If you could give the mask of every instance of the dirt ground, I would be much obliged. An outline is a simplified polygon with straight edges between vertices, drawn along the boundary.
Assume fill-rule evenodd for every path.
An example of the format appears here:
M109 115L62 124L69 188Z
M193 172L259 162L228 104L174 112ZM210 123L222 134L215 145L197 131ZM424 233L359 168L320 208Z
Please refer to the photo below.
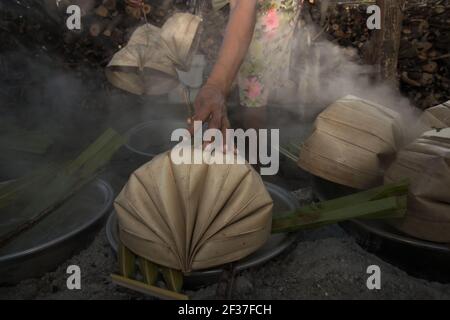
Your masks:
M273 260L261 266L241 273L236 279L232 299L263 299L267 300L290 299L450 299L450 284L445 285L426 281L411 277L404 272L362 249L338 225L317 230L301 232L297 241L292 247ZM60 266L56 271L46 274L42 278L26 280L14 287L0 287L0 299L112 299L116 300L135 299L149 299L149 297L116 287L111 281L109 275L116 271L117 265L115 257L110 248L103 228L89 247ZM71 291L66 288L66 267L73 264L80 266L82 274L82 290ZM367 275L366 270L369 265L378 265L381 269L381 290L369 291L366 286ZM216 299L216 286L212 285L196 291L187 292L192 299Z

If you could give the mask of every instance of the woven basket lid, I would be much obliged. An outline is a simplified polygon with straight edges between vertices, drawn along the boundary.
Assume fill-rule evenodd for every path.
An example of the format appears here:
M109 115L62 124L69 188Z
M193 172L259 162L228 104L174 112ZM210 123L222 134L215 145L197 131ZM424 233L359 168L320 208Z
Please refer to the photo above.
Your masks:
M450 127L450 101L439 105L428 109L424 111L420 119L421 123L425 125L429 128L436 128L441 129Z
M313 133L304 143L301 148L298 165L303 169L327 180L358 189L364 189L376 186L382 183L383 177L383 161L394 156L402 142L403 132L399 114L386 107L352 96L347 96L333 103L319 115L315 123Z
M422 239L435 242L450 243L450 128L439 131L429 131L399 152L396 160L385 174L385 181L389 183L407 180L410 182L406 218L392 221L393 225L400 230L412 236Z
M174 63L179 70L186 71L189 69L193 56L194 49L196 49L200 38L199 36L200 32L198 32L202 19L198 16L185 13L176 13L168 19L162 28L161 37L168 48L169 57Z
M272 212L273 202L261 178L249 164L173 164L169 151L158 156L132 174L128 182L115 201L119 221L120 237L123 244L136 254L158 264L185 272L209 268L239 260L254 252L266 242L271 233ZM193 157L202 155L202 150L193 150Z
M197 33L201 21L199 17L186 13L172 15L161 29L149 24L138 27L132 35L127 45L113 56L105 71L108 80L114 85L122 89L135 94L159 95L167 93L174 89L179 83L176 69L186 69L190 64L194 41L197 37Z

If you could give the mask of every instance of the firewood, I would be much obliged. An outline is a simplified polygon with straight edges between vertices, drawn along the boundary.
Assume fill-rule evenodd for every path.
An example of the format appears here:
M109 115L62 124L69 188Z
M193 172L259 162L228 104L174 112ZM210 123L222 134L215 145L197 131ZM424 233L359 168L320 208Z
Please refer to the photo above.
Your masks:
M122 21L123 19L123 15L119 15L115 17L108 23L108 24L104 32L103 31L103 35L110 38L113 32Z
M419 82L409 78L407 72L403 72L401 76L401 80L407 84L414 87L419 87L422 85Z
M435 62L430 62L422 66L422 70L427 73L431 73L430 74L437 72L438 68L438 64Z
M421 83L425 86L433 84L434 78L433 74L428 73L424 72L422 75Z
M445 7L440 5L441 6L437 6L434 11L435 11L436 14L441 14L445 12L446 10L446 8Z
M431 59L434 59L438 57L439 55L440 57L440 53L438 51L434 50L433 50L428 53L430 54L428 54Z
M367 4L362 4L363 1L358 1L358 5L349 5L349 1L345 1L332 7L327 14L326 28L322 37L327 37L333 42L343 46L350 46L358 49L358 53L363 54L363 60L370 64L376 63L389 53L395 58L394 47L389 45L387 49L377 41L376 34L387 33L391 41L394 29L400 34L400 49L398 53L398 65L393 58L389 62L392 78L400 78L403 85L400 89L413 100L418 107L427 107L432 105L433 100L446 101L450 99L449 83L450 75L450 53L448 45L450 34L450 10L446 4L449 0L440 0L433 3L427 1L425 5L417 5L410 1L405 1L406 8L400 12L398 8L403 1L383 0L377 0L377 4L385 3L379 8L386 9L386 5L390 3L396 6L386 10L386 14L382 13L383 19L382 30L374 30L369 32L365 26ZM308 12L310 17L318 25L321 20L320 10L319 6L311 6L305 5L310 8L310 12L303 10L305 17ZM393 14L392 19L397 21L401 14L404 18L402 26L398 24L386 23L387 16Z
M109 16L109 10L103 5L98 6L95 10L95 14L99 16L104 18Z
M434 57L430 60L435 60L433 61L443 59L450 58L450 53L446 54L440 56Z
M133 18L133 19L140 20L142 14L141 9L132 7L130 6L126 6L125 10L127 15Z
M450 79L442 76L438 74L436 76L437 80L438 78L441 82L445 83L450 84Z
M80 37L80 33L75 32L71 31L68 31L64 33L63 38L64 43L70 45L74 44L78 39Z
M71 1L71 4L79 6L81 10L81 15L84 16L89 15L94 10L96 3L96 1L94 0L73 0L75 1Z
M419 81L422 77L422 73L417 71L409 71L411 72L407 72L409 78L414 80Z
M432 94L434 93L430 94L422 101L421 105L422 109L426 109L437 105L439 102L434 94Z
M116 0L103 0L103 6L107 8L109 11L113 11L116 10L116 5L117 7Z
M118 48L121 48L121 45L125 43L125 34L121 29L117 28L115 28L112 32L110 39L111 37L111 39Z
M104 19L102 20L98 20L92 23L89 28L89 32L92 37L97 37L104 31L108 24L108 20Z
M422 52L426 52L430 50L433 46L432 43L428 42L420 42L416 44L417 50L418 50Z

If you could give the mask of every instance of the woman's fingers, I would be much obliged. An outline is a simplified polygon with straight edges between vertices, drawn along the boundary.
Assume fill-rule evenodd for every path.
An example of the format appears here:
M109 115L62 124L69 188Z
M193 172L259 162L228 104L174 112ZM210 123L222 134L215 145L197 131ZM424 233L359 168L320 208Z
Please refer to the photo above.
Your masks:
M226 116L224 112L226 112L225 103L225 99L222 93L218 89L213 86L205 85L199 92L194 103L195 114L187 121L189 126L189 131L191 135L195 135L195 122L200 121L202 124L201 129L213 129L222 130L222 125L223 117Z
M189 127L188 129L191 134L194 134L194 125L196 121L200 121L203 123L209 120L211 116L211 112L209 109L202 107L204 108L196 108L196 112L192 117L188 119L188 123Z
M215 108L211 115L211 117L208 122L208 129L214 129L221 130L222 125L222 121L223 115L222 110L219 108Z
M228 138L229 138L227 135L227 129L231 128L231 126L229 120L227 116L224 116L222 119L222 126L221 130L223 138L223 145L225 149L224 151L227 152L235 149L234 146L234 141L229 141Z

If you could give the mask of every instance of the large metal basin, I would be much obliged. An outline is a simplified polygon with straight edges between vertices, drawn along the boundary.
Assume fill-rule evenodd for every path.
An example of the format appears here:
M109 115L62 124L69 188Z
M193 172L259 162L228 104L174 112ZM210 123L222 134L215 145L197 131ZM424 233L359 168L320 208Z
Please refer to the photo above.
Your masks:
M103 225L105 216L110 212L113 200L113 192L109 184L101 180L94 180L43 220L0 249L0 284L14 284L26 278L38 277L54 269L92 241L98 230Z
M450 244L446 244L436 243L415 238L399 231L383 221L375 220L352 220L340 224L361 246L367 250L376 254L381 258L414 276L432 281L437 281L446 283L450 283ZM327 200L350 194L358 191L317 177L313 177L315 193L320 200Z

